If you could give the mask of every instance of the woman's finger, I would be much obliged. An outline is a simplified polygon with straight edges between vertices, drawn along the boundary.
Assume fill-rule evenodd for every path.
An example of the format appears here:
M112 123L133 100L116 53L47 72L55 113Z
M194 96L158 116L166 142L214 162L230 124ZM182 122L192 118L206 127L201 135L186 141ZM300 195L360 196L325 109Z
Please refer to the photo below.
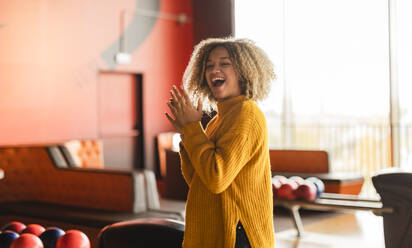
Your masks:
M165 112L165 114L167 118L174 127L178 132L181 132L181 129L176 120L173 119L169 114L170 113Z
M181 94L177 87L174 85L173 84L173 89L176 96L177 96L178 100L180 100L181 103L182 101L183 103L184 99Z
M178 113L178 111L176 107L174 106L169 102L167 104L170 110L174 116L176 119L176 117Z
M175 120L168 114L170 113L165 112L165 114L167 118L174 127L180 134L182 130L182 126Z
M186 103L191 103L190 98L186 91L182 86L181 89L183 94L184 100L185 98Z
M170 113L165 112L165 114L169 121L175 126L175 122L177 122L168 114Z
M171 92L171 97L172 95L171 102L174 106L175 105L179 104L178 98L176 96L173 90L169 91Z

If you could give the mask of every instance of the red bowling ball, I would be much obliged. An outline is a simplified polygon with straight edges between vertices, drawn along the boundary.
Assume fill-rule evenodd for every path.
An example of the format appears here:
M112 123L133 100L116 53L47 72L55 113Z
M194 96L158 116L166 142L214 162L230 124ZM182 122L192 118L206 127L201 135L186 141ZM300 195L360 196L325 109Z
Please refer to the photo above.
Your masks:
M15 232L18 233L22 232L26 227L26 225L21 222L15 221L8 223L3 226L1 230L3 231L6 230L10 230Z
M304 183L305 181L302 177L298 176L292 176L288 179L296 182L298 186Z
M21 234L20 237L19 237L13 241L10 247L11 248L43 248L43 245L40 239L36 235L29 233L23 233L25 234Z
M82 232L78 230L68 230L65 234L58 239L56 246L56 248L90 248L90 241L87 236L87 235Z
M46 229L42 226L38 224L30 224L20 233L29 233L33 234L37 236L41 235L45 230Z
M281 186L282 185L279 179L274 177L273 177L271 181L272 181L272 186L273 196L277 196L277 192L278 190Z
M308 201L314 201L316 198L316 196L317 192L316 187L312 182L308 181L307 181L298 186L298 187L294 192L296 199L298 199Z
M282 184L286 183L288 180L288 178L284 176L280 175L276 175L272 177L275 179L276 179Z
M294 192L297 188L298 186L296 182L291 180L288 180L286 183L282 184L282 186L278 189L277 194L278 197L280 198L292 200L295 200L295 197Z

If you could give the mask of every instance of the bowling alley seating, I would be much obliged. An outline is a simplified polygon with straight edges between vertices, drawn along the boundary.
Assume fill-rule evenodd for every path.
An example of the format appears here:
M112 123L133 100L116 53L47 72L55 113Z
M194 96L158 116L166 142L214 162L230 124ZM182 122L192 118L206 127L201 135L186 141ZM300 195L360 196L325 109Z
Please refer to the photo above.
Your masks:
M104 168L103 149L103 143L99 140L88 140L82 139L84 140L70 140L63 143L58 146L64 156L69 167L90 168Z
M39 223L43 220L49 223L67 223L71 225L80 225L79 230L86 226L99 229L105 226L116 222L141 218L166 218L179 220L183 218L184 203L178 204L166 202L166 206L162 205L157 192L155 174L147 170L117 170L70 167L59 146L62 144L42 144L40 145L6 146L0 147L0 168L4 170L4 178L0 179L0 224L10 220L11 216L30 218Z
M5 176L0 182L0 202L32 201L45 202L80 207L115 211L132 212L141 212L146 210L144 171L126 171L100 170L69 168L57 145L41 145L37 146L26 146L0 147L0 155L1 167L5 172Z
M317 150L285 150L271 149L269 152L271 165L272 175L283 175L288 177L296 175L305 178L313 176L320 178L325 183L325 193L331 193L358 195L362 188L364 180L363 176L359 174L347 173L330 172L329 163L329 157L327 151ZM161 190L162 195L166 198L185 200L187 194L188 188L181 175L180 166L180 160L178 152L178 143L180 138L177 133L171 132L166 133L162 133L157 136L160 177L162 183Z
M157 137L157 146L158 152L159 168L160 174L158 182L160 194L165 198L169 199L178 200L186 200L187 195L188 191L188 187L182 175L180 165L180 157L178 152L179 150L180 135L175 132L166 132L164 133L160 133Z
M144 247L148 248L167 247L174 248L181 247L183 241L184 227L185 227L183 222L169 219L147 218L149 219L139 219L115 223L107 226L100 231L98 238L98 248L119 248L117 247L127 248Z
M365 178L359 174L330 172L328 152L320 150L280 150L272 149L269 151L270 157L272 175L283 175L287 177L294 176L301 176L302 178L306 178L314 176L317 177L323 181L325 185L325 193L332 193L347 194L358 195L360 192Z

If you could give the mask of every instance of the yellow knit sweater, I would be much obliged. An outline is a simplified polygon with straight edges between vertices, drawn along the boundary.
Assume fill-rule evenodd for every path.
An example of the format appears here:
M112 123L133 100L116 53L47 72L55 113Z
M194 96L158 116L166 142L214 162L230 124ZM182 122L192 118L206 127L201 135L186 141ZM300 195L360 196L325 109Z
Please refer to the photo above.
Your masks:
M186 223L183 247L188 248L231 248L235 246L236 234L236 225L240 221L243 225L252 248L274 248L273 209L271 178L266 122L263 114L254 102L242 95L218 103L218 114L210 122L204 132L200 122L193 122L188 124L183 128L182 141L184 148L180 153L182 163L182 173L189 187L189 191L186 206Z

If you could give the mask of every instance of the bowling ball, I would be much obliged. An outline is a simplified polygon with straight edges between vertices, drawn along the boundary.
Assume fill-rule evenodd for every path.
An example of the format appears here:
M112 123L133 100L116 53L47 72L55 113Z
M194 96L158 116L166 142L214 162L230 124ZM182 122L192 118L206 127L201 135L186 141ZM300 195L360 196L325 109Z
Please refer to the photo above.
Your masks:
M280 181L281 184L283 184L287 182L288 181L287 177L280 175L275 175L272 177Z
M304 180L309 181L313 183L314 183L317 189L317 192L316 197L320 197L320 195L324 192L325 188L324 184L319 178L315 177L310 177Z
M41 240L35 235L31 233L22 233L18 238L13 241L10 247L11 248L43 248L43 245Z
M277 192L277 196L280 198L292 200L295 200L294 190L296 190L298 186L296 182L291 180L288 180L287 182L281 185Z
M276 195L277 197L277 192L278 190L281 186L282 185L279 179L274 177L271 179L272 183L272 189L274 198Z
M56 246L56 244L59 238L65 234L65 233L62 229L55 227L48 227L39 237L43 243L44 247L45 248L55 248Z
M78 230L68 230L65 234L58 239L56 246L56 248L90 248L90 241L85 233L82 232Z
M289 180L292 180L296 182L298 186L304 183L304 179L302 177L298 176L293 176L289 177Z
M22 223L17 221L13 221L6 224L1 228L2 231L6 230L10 230L16 232L16 233L20 233L22 231L26 228L26 225Z
M317 189L313 182L307 181L306 181L301 184L298 187L294 192L296 199L308 201L312 201L316 199L317 191Z
M30 233L35 235L38 236L45 231L45 228L42 226L38 224L30 224L20 233Z
M9 248L13 241L19 237L19 234L13 231L7 230L6 231L2 231L2 233L0 233L0 248Z

